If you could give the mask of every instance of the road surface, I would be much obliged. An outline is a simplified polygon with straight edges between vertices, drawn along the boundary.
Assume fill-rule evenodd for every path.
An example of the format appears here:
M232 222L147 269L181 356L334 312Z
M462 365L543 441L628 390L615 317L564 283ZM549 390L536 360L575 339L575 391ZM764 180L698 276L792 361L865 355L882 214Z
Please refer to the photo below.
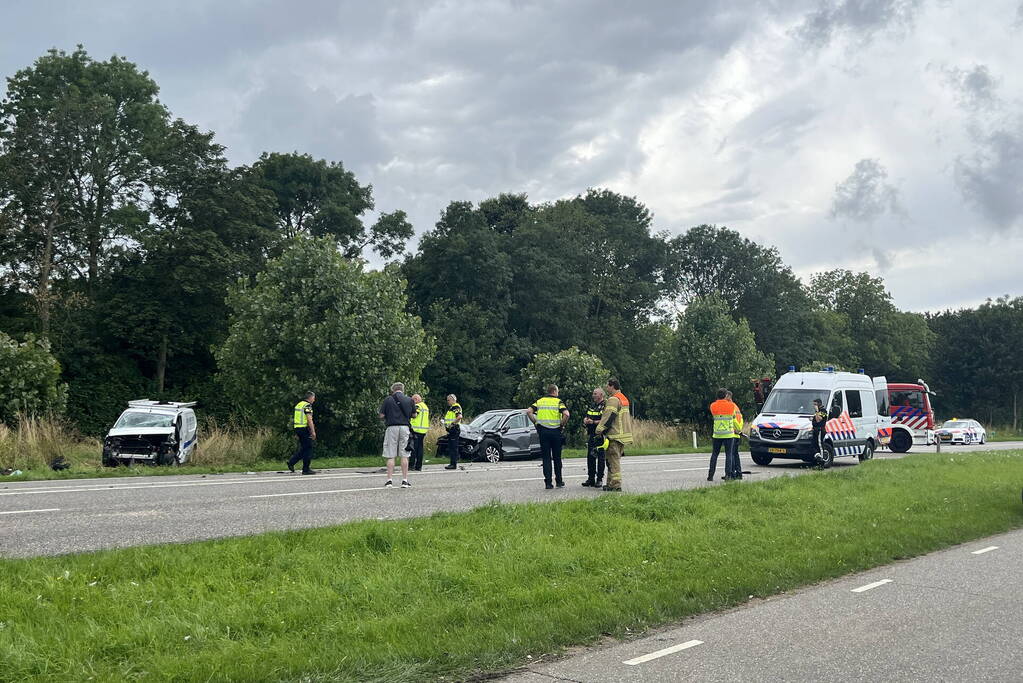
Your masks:
M319 527L362 519L393 519L427 515L437 511L468 510L493 501L512 502L557 501L598 495L597 491L579 486L585 478L585 459L565 460L566 489L544 490L538 461L515 461L496 464L466 464L464 470L447 471L437 464L412 475L413 489L383 489L384 476L372 468L322 471L318 476L268 472L243 474L167 476L0 483L0 557L48 555L167 542L179 542L253 534L267 531ZM706 486L707 454L626 457L623 461L624 485L627 492L650 492ZM769 467L757 467L744 454L743 463L752 481L815 472L795 461L777 461ZM1023 448L1023 442L988 444L982 449ZM834 470L858 466L854 458L838 458ZM977 452L981 447L956 447L957 452ZM718 478L723 474L723 457L718 462ZM885 453L877 458L902 457Z

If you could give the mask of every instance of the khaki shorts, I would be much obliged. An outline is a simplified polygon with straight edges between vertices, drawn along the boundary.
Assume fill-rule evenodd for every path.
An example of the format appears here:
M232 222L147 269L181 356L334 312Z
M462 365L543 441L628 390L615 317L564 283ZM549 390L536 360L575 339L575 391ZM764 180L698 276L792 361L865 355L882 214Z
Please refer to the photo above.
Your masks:
M411 429L407 426L398 425L386 427L383 443L382 457L386 459L407 458L410 454L406 450L409 441L409 437Z

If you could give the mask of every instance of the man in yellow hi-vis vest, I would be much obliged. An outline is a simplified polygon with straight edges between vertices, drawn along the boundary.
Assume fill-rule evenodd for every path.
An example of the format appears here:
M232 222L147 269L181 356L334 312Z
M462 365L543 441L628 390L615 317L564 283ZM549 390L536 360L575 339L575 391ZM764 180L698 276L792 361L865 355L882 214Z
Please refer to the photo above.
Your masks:
M421 471L423 462L423 446L425 436L429 429L430 422L429 409L427 405L419 394L415 394L411 397L415 407L410 423L412 431L410 445L411 449L410 470Z
M310 391L305 394L305 399L297 403L293 410L293 428L299 440L299 446L297 451L286 463L289 471L294 472L294 467L300 459L303 464L302 474L310 475L316 473L311 467L313 444L316 439L316 433L312 405L316 399L316 394Z
M551 384L547 388L547 396L539 399L527 409L526 415L537 428L540 443L545 484L546 489L565 486L562 474L562 449L565 425L569 418L570 414L565 405L558 397L559 389L557 385ZM554 482L552 484L552 465Z
M449 394L447 397L448 408L441 420L447 432L447 448L450 462L444 469L453 470L458 468L458 464L460 441L460 429L459 425L463 418L462 409L457 399L457 395Z
M607 383L604 410L595 431L598 436L604 435L609 441L606 451L606 459L608 482L603 488L604 491L622 491L621 459L624 454L624 445L633 443L632 424L629 399L622 393L619 380L611 377Z

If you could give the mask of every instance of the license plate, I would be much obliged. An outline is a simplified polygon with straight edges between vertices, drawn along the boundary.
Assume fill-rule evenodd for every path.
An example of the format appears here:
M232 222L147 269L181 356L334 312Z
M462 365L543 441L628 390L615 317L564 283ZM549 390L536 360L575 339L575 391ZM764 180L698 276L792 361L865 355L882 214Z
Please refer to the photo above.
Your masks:
M787 453L787 449L783 448L769 448L768 451L770 453L777 453L782 454Z

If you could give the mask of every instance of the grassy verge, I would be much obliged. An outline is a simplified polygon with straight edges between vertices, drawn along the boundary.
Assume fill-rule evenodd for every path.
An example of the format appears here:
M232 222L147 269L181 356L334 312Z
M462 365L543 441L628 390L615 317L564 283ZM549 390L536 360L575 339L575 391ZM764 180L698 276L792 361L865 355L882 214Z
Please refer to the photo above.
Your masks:
M392 522L361 522L331 528L182 545L146 547L63 557L0 561L0 679L172 679L418 681L499 671L569 645L590 643L604 635L630 635L654 625L941 548L948 545L1022 526L1023 451L911 456L897 461L874 461L846 470L662 494L613 496L554 504L490 505L471 512Z

